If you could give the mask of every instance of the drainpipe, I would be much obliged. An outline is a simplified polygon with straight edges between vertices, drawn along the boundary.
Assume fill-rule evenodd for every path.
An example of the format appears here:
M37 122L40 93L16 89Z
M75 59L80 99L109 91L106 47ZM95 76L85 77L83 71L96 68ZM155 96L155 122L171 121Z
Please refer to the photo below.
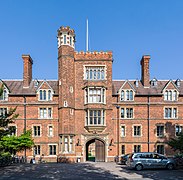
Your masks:
M24 100L24 104L23 102L24 106L24 134L26 131L26 98L27 97L23 96ZM26 158L26 147L24 150L25 163L27 161Z
M117 112L117 129L116 127L117 133L117 156L119 160L119 123L120 125L119 120L119 110L120 106L117 104L116 106ZM118 96L117 98L117 103L118 103Z
M148 107L148 111L147 109L148 113L147 111L148 117L147 121L148 120L147 128L148 127L147 129L148 133L147 132L148 138L148 153L150 150L150 97L148 94L148 105L147 103Z

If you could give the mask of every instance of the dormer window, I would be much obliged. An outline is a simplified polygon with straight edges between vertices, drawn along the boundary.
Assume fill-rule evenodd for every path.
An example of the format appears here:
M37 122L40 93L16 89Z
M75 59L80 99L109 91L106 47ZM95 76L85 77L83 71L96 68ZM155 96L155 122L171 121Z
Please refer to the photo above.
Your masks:
M176 83L177 87L180 87L180 79L177 79Z
M0 97L0 101L7 101L8 99L8 93L7 89L4 89L3 92Z
M120 100L123 101L133 101L134 99L134 94L133 90L122 90L120 96Z
M177 101L178 97L178 94L176 90L166 90L164 94L164 100L167 101Z
M151 86L157 86L157 79L155 78L153 78L151 82Z
M51 101L52 99L53 94L51 90L39 90L39 100L42 101Z

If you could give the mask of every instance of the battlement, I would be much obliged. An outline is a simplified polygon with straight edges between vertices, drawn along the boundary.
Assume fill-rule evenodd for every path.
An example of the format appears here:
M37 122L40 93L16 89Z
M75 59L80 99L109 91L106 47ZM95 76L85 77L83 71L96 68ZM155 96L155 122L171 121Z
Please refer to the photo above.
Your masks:
M69 26L63 27L65 26L61 26L58 30L58 36L62 35L62 33L67 33L71 35L75 35L75 32L72 28L71 30Z
M79 52L75 51L74 56L75 60L108 60L112 61L113 60L112 55L112 51L103 52L103 51L98 52L98 51L91 52L89 51L86 52L82 51Z

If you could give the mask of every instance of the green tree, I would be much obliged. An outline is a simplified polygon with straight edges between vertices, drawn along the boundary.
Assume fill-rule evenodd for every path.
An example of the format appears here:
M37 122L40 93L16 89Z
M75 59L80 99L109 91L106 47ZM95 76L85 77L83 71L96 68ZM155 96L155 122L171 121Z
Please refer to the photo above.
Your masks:
M179 151L182 155L183 151L183 132L181 132L176 138L172 138L166 143L175 151Z
M0 154L4 153L2 152L6 152L15 153L26 149L30 149L34 144L33 140L31 137L31 131L27 131L18 137L14 136L11 136L11 133L14 131L13 126L9 126L10 123L14 123L14 121L18 116L19 115L15 113L16 109L17 108L11 108L9 111L4 113L0 114ZM1 98L3 91L4 87L3 84L0 88L0 96Z

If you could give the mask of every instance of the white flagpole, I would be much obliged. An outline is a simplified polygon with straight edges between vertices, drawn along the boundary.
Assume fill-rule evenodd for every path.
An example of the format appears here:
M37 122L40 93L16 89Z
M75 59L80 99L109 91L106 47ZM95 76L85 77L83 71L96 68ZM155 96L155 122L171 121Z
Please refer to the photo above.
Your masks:
M86 51L88 51L88 20L87 18L86 27Z

